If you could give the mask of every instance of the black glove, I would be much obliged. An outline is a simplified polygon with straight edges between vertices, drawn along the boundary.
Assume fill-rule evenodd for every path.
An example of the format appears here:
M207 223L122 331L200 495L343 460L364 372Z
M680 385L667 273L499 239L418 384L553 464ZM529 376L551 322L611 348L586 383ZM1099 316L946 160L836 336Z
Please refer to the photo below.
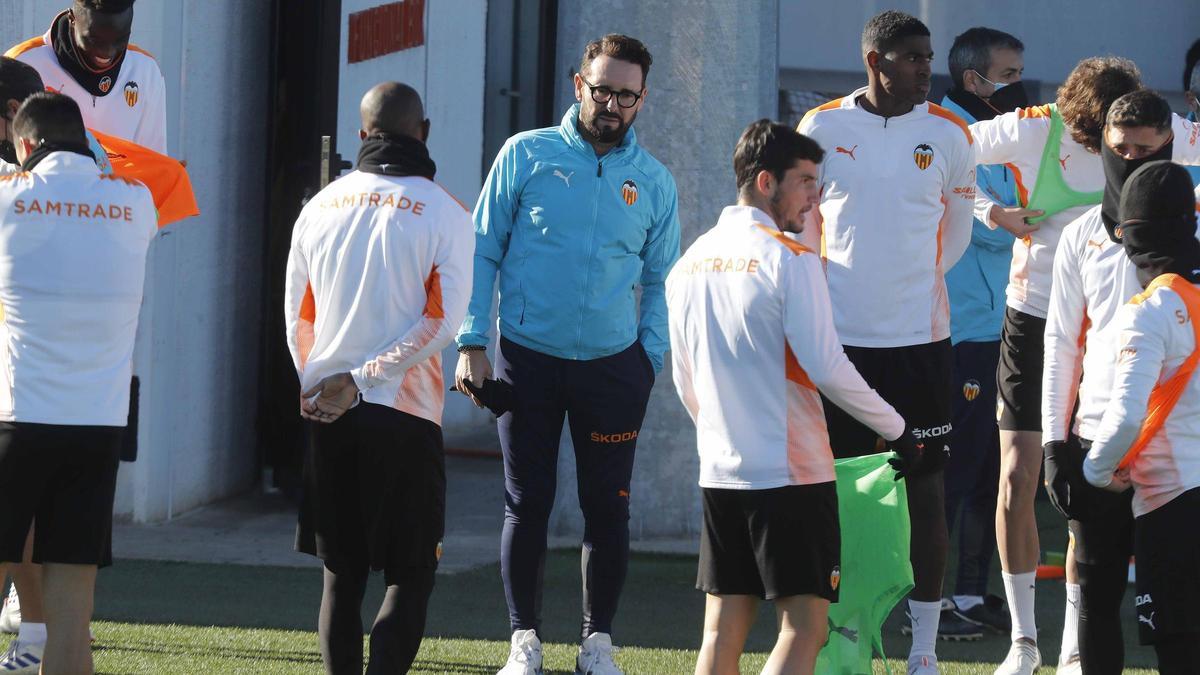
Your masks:
M894 480L899 480L913 474L918 468L923 458L924 444L918 440L910 427L906 426L903 432L897 439L888 442L888 448L897 454L894 458L889 458L888 462L896 472Z
M497 417L501 416L512 409L515 404L512 385L506 381L495 379L485 379L481 387L476 387L468 381L464 382L466 386L475 397ZM457 385L450 387L451 391L458 391Z
M1082 468L1085 452L1075 437L1065 441L1054 441L1043 445L1045 478L1044 483L1051 503L1061 514L1070 519L1083 520L1093 515L1096 489L1087 483L1083 475Z

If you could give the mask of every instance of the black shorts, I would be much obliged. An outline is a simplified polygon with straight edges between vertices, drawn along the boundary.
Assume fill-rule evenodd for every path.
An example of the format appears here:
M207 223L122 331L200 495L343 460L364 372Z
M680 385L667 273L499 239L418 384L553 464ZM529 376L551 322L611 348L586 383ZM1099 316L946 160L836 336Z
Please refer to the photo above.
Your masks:
M1157 637L1200 632L1200 551L1200 488L1194 488L1180 495L1166 504L1136 519L1135 531L1136 581L1136 607L1141 644L1154 644Z
M999 398L998 422L1000 430L1041 432L1041 395L1044 358L1044 336L1046 320L1006 307L1002 332L1000 356L997 374Z
M440 557L445 515L445 469L441 427L432 422L385 406L363 402L331 424L311 423L311 446L304 466L304 482L295 549L320 557L333 572L362 570L367 567L392 574L415 568L435 568Z
M950 454L949 437L952 428L954 377L954 354L950 339L934 343L891 348L844 347L845 353L869 386L876 390L882 398L894 407L925 444L926 461L921 462L919 473L932 473L942 470ZM886 443L878 434L849 415L827 399L822 398L833 454L837 459L883 452Z
M55 563L106 566L111 564L112 512L119 461L125 427L83 426L0 422L0 492L5 498L0 513L0 562L21 562L30 524L36 519L32 560L36 563Z
M815 595L837 603L840 578L840 530L835 482L758 490L701 488L704 518L696 588L712 595L747 595L769 600L799 595Z

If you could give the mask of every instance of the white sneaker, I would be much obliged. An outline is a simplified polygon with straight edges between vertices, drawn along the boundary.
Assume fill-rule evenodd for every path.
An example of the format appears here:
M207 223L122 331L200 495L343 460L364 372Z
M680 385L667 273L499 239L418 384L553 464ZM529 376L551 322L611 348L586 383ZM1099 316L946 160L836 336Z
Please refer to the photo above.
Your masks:
M26 673L35 674L40 672L40 668L44 653L45 643L33 643L27 644L14 640L5 654L0 659L0 673L8 674L13 673Z
M908 662L907 671L908 675L939 675L938 663L936 656L910 656Z
M613 655L618 649L612 646L610 634L605 633L592 633L581 644L576 663L575 675L624 675L623 671L618 668L613 660Z
M510 652L507 663L496 675L542 675L542 647L534 629L515 631L512 636Z
M1065 662L1060 662L1056 667L1055 675L1082 675L1082 669L1080 655L1074 654Z
M4 598L3 608L0 612L0 632L16 634L18 632L21 620L21 615L19 599L15 585L10 583L10 589L8 595Z
M1042 664L1042 658L1036 644L1027 639L1021 638L1012 643L1009 651L1005 660L995 671L995 675L1033 675Z

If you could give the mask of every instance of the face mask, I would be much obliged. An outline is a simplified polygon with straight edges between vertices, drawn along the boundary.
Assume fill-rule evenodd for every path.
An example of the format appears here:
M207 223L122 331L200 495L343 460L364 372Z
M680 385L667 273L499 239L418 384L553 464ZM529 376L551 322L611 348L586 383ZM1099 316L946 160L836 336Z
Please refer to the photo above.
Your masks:
M1000 114L1010 112L1029 105L1027 93L1022 82L1008 83L991 81L976 71L972 70L980 79L994 87L993 95L982 99Z
M1101 142L1101 157L1106 181L1101 208L1101 217L1110 239L1118 243L1122 240L1117 231L1120 220L1119 208L1122 190L1127 179L1140 167L1150 162L1158 160L1171 160L1173 148L1173 142L1166 142L1162 148L1147 156L1133 160L1127 160L1111 149L1106 142Z

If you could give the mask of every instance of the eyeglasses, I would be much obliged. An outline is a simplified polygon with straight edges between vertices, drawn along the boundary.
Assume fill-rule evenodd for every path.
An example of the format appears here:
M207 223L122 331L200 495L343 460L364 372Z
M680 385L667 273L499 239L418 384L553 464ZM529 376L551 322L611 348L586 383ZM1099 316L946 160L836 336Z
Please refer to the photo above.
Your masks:
M589 88L592 100L597 103L602 104L607 104L615 94L618 107L627 109L635 106L640 99L642 95L628 90L616 91L608 87L593 85L585 79L580 76L581 81Z

